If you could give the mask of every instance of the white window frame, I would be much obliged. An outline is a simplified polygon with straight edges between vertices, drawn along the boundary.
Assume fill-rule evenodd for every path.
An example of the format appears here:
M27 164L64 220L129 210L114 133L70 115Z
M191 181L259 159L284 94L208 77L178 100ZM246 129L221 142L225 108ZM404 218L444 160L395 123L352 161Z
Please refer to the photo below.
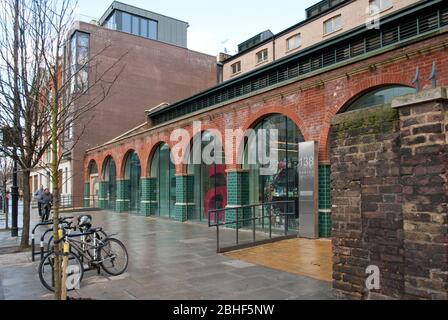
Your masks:
M301 33L298 33L286 39L286 43L287 51L290 51L298 48L301 47L302 43L302 37ZM295 42L297 41L294 41L294 45L292 46L290 46L290 41L295 39L298 39L298 43Z
M328 35L339 31L343 29L342 15L340 14L335 16L334 16L331 18L324 21L323 25L323 29L324 35ZM327 24L330 23L331 23L332 30L327 32ZM338 27L336 26L336 22L339 18L340 22L340 26Z
M262 63L268 60L269 58L269 53L267 47L266 49L260 50L260 51L256 53L256 57L257 63L258 64Z
M388 10L393 7L393 0L369 0L369 9L370 15L374 15L382 12ZM379 10L380 11L374 10L377 8L372 8L373 5L377 6L377 7ZM379 2L379 6L378 6L378 2Z
M241 61L240 61L233 63L231 66L231 71L232 75L233 75L237 74L241 72ZM239 68L236 68L237 67Z

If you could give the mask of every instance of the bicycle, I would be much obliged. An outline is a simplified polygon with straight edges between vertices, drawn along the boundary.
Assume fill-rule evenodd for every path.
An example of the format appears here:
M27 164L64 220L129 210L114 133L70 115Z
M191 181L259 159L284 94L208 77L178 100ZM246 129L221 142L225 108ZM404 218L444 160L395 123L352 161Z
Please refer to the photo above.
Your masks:
M73 221L68 221L64 219L60 221L60 228L62 228L68 232L68 233L75 232L78 228L81 233L88 233L88 229L89 228L80 226L81 222L80 221L84 218L86 218L92 220L91 216L82 216L78 217L78 227L73 225ZM47 246L47 252L50 252L52 250L54 243L54 237L53 235L48 239ZM105 239L109 237L108 236L106 232L104 232L101 228L96 234L97 238L101 240L101 239ZM88 242L92 242L93 240L91 236L92 235L89 235L85 236L85 241ZM88 252L88 253L92 258L92 253Z
M126 271L128 264L128 253L126 248L122 242L117 239L109 237L100 240L98 234L103 228L92 228L86 233L69 234L63 229L64 236L54 245L57 245L63 241L70 245L70 252L68 258L67 278L74 280L80 285L85 271L83 260L87 261L87 266L91 269L101 267L108 275L117 276L122 274ZM40 280L44 287L50 291L54 291L54 262L56 255L53 249L44 257L40 263L38 271ZM92 236L93 244L85 241L85 236ZM76 289L75 285L67 289L70 291Z

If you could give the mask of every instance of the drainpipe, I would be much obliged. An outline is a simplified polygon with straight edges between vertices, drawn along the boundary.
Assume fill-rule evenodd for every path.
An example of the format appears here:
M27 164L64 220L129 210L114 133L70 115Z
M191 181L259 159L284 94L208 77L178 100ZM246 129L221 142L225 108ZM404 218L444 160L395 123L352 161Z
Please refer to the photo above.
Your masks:
M277 60L276 59L276 47L275 34L272 38L273 46L273 61Z

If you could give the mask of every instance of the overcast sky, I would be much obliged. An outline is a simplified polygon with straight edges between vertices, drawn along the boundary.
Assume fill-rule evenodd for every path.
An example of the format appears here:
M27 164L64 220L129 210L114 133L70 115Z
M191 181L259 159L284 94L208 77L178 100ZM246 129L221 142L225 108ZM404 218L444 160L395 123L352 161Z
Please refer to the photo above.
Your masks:
M215 55L227 48L231 54L235 53L238 44L265 30L269 29L275 33L283 30L305 19L305 9L319 1L317 0L233 0L220 1L198 0L161 0L157 1L139 0L120 0L122 2L139 7L185 21L189 22L190 26L188 30L188 48L194 50ZM99 19L110 5L113 0L79 0L78 14Z

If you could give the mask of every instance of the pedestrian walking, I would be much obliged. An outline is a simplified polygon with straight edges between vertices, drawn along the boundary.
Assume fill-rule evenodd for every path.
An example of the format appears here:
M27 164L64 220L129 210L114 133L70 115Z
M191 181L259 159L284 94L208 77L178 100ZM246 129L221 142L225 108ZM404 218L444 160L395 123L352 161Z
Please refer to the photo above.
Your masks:
M41 203L42 209L42 222L48 221L51 209L53 202L53 196L50 192L48 188L47 187L44 191L43 195L39 198L39 203Z
M35 192L34 196L38 203L38 209L39 217L42 217L42 205L40 201L39 201L42 196L44 193L44 188L42 184L39 189Z

